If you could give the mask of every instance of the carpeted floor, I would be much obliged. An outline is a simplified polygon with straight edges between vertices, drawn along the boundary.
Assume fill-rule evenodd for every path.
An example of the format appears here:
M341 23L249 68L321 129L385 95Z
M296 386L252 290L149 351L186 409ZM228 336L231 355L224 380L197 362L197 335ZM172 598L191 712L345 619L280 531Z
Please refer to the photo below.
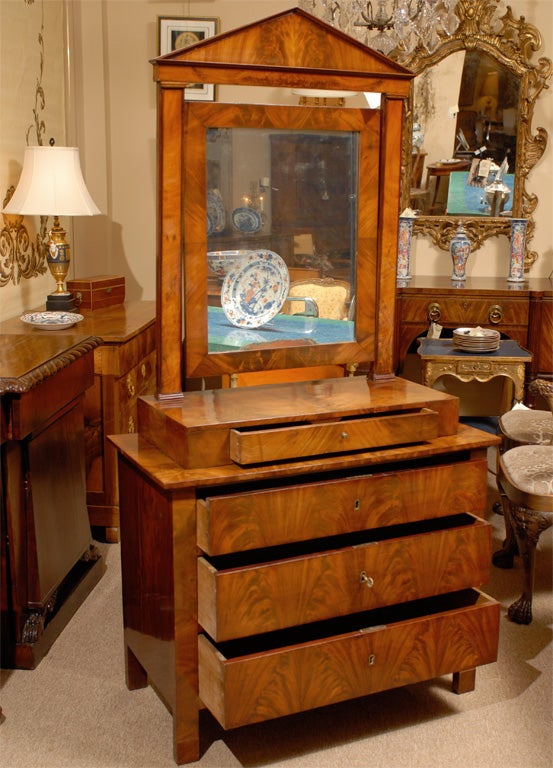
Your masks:
M224 733L207 712L202 713L202 757L196 765L212 768L270 766L274 768L413 768L549 768L553 765L552 576L552 529L543 534L538 547L533 623L525 628L506 620L506 607L520 594L521 565L508 572L492 568L490 583L483 589L501 602L502 610L499 656L497 663L478 669L475 691L458 697L450 691L450 676L307 713ZM102 545L107 561L106 574L35 671L2 671L0 746L1 768L173 768L171 716L151 688L130 692L125 687L123 653L119 545ZM494 550L503 539L503 519L491 510L497 494L491 472L487 516L493 525Z

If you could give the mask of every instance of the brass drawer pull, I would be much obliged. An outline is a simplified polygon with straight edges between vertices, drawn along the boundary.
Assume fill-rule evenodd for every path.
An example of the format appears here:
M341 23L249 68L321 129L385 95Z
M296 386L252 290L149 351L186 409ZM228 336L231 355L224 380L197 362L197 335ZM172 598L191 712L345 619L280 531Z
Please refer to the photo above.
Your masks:
M135 394L135 387L134 383L130 374L129 374L126 381L128 395L132 398Z
M341 434L341 438L344 440L348 439L349 436L347 432L345 431L344 430Z
M372 588L374 585L374 581L372 577L368 576L367 575L365 571L363 571L360 575L360 583L365 584L368 588Z
M503 309L501 305L495 304L490 307L488 316L491 323L494 324L498 324L502 322L503 316Z
M141 365L140 369L141 375L143 379L146 378L147 371L145 363L143 362Z
M441 308L439 304L435 302L431 302L428 307L428 319L432 322L436 322L440 321L441 317Z

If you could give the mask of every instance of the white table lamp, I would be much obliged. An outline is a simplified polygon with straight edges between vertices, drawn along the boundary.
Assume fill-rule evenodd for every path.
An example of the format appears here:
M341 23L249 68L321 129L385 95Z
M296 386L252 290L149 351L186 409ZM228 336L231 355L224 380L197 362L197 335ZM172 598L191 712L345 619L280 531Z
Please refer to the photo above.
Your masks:
M75 308L73 295L65 289L64 282L69 270L70 260L70 247L66 240L66 232L60 225L59 216L87 216L100 214L86 187L81 171L78 148L72 147L42 146L26 147L22 173L15 192L2 212L10 214L54 216L53 226L48 232L47 260L50 271L57 283L56 291L47 297L46 308L54 310L69 310Z

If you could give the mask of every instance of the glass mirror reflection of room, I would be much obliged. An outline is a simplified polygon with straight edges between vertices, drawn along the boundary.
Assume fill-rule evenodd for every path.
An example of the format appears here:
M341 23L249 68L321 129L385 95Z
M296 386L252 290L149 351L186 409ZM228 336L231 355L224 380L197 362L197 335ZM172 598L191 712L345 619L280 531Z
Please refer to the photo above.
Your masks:
M357 132L341 131L235 127L231 128L208 128L206 132L206 154L208 279L208 349L209 353L250 349L281 341L309 341L312 345L354 341L352 298L355 294L355 258L357 235L358 171L359 138Z

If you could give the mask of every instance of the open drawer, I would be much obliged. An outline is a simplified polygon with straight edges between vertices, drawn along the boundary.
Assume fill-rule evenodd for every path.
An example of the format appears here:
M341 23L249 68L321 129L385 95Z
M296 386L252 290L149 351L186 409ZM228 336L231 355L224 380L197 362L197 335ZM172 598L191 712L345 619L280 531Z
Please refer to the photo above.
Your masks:
M467 513L451 517L368 531L277 548L211 558L198 558L198 622L215 641L223 641L331 618L481 585L488 581L490 566L490 524Z
M471 669L495 661L497 657L499 618L499 603L475 589L354 616L244 641L235 641L217 646L205 636L199 635L199 697L225 729L231 728L295 713L388 689Z
M311 482L289 482L280 484L237 489L224 493L210 488L204 497L196 501L198 546L210 556L348 533L362 530L412 522L426 518L444 517L468 511L479 516L485 513L486 497L481 490L486 482L488 466L486 457L465 461L432 464L427 460L419 466L387 466L337 475L332 479L311 476Z
M330 422L309 424L291 424L286 426L258 428L238 428L230 430L230 458L237 463L243 465L314 456L420 442L436 438L439 433L439 414L427 408L422 408L415 411L390 414L380 414L362 418L347 418Z

